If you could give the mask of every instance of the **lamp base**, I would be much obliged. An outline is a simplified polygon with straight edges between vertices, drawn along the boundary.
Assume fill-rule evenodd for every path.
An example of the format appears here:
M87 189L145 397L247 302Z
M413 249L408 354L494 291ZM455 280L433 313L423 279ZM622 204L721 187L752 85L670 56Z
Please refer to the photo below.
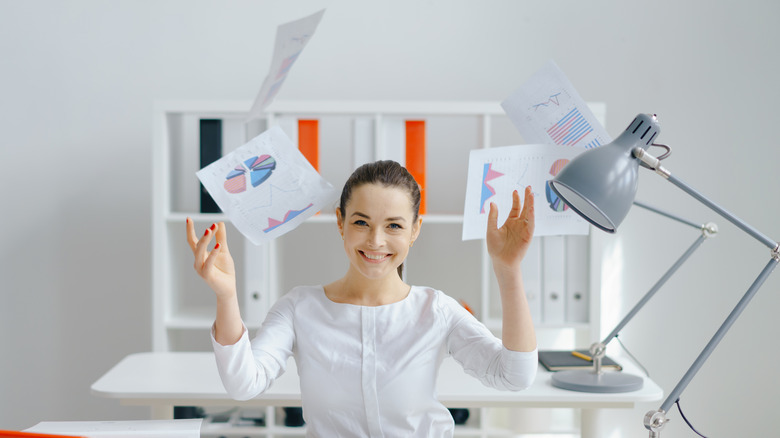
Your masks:
M559 388L570 390L583 392L606 393L614 393L629 392L641 389L645 380L641 377L621 372L606 372L598 374L590 370L566 370L553 373L552 378L552 385Z

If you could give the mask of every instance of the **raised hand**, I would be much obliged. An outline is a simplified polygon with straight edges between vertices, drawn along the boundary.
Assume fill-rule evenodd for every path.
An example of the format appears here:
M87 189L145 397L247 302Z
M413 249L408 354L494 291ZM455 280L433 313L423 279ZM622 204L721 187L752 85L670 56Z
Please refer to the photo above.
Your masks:
M202 237L198 238L195 232L193 221L187 217L186 224L187 241L195 257L194 266L195 270L214 291L220 297L228 297L236 294L236 278L234 262L228 248L226 236L226 228L224 222L214 224L206 230ZM209 252L209 244L216 235L216 244Z
M532 240L534 229L534 199L530 186L525 189L523 206L521 207L519 191L514 191L512 208L503 226L498 228L497 224L498 216L498 207L491 202L488 218L486 237L488 252L491 257L495 269L503 269L518 270Z

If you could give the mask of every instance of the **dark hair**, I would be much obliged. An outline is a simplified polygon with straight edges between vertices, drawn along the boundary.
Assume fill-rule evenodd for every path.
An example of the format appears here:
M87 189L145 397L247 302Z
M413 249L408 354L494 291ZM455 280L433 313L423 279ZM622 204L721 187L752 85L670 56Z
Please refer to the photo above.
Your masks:
M395 187L406 190L409 195L412 204L413 216L413 223L416 223L419 216L419 212L421 197L419 185L407 169L397 162L390 160L381 160L375 162L363 164L355 170L345 183L341 195L339 207L338 206L343 221L346 216L346 206L351 198L352 192L355 188L365 184L379 184L385 187ZM398 267L398 274L402 277L403 268L403 264Z

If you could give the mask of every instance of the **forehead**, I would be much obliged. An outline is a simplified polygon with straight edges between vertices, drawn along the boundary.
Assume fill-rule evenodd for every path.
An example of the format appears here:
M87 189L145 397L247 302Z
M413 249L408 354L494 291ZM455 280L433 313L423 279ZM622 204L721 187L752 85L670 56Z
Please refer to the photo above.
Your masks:
M402 188L377 184L361 184L352 190L350 199L346 206L347 215L357 211L371 216L375 215L379 217L404 216L413 216L411 196Z

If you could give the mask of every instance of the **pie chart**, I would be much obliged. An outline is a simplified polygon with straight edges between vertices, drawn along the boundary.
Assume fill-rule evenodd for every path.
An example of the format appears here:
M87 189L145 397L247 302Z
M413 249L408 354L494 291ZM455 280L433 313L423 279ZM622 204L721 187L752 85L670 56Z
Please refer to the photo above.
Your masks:
M558 212L566 211L568 207L556 194L552 189L548 180L545 185L545 191L547 200L551 209ZM553 177L557 175L560 170L570 161L566 159L559 159L554 162L551 167L549 172Z
M270 177L276 166L276 160L269 155L262 155L249 158L229 172L224 183L224 187L227 192L234 194L242 193L247 190L247 176L252 187L256 187L260 185Z

